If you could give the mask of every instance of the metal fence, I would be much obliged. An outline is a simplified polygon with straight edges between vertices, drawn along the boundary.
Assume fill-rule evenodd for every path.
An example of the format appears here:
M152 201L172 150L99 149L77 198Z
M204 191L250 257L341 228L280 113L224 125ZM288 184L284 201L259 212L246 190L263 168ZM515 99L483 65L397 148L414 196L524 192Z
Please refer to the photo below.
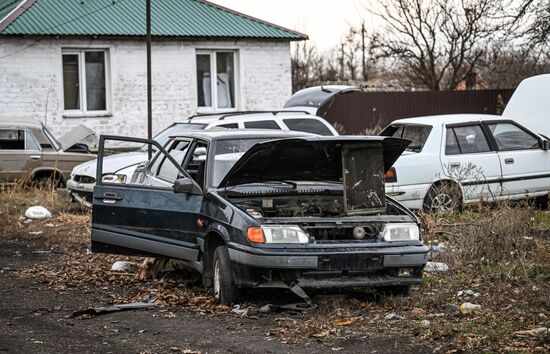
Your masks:
M437 91L403 92L352 92L336 95L322 105L318 110L318 114L326 119L332 124L336 123L343 128L346 134L355 134L367 132L376 133L395 119L432 115L464 113L500 114L515 90L473 90L471 91Z

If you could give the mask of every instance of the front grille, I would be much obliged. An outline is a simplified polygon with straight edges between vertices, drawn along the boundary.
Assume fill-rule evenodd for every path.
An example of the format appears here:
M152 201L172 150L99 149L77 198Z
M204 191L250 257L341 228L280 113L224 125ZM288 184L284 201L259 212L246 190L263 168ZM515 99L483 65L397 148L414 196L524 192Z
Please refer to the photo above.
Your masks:
M328 228L314 228L302 227L307 231L309 235L314 237L317 241L330 241L357 240L353 234L354 227ZM361 240L370 241L375 240L379 234L378 229L375 225L362 226L366 231L365 237Z
M96 182L95 178L83 175L75 175L74 178L75 182L79 183L92 184Z
M344 181L344 206L347 214L370 212L379 212L385 210L385 191L383 150L381 146L373 146L368 144L357 146L345 146L342 150L342 161Z

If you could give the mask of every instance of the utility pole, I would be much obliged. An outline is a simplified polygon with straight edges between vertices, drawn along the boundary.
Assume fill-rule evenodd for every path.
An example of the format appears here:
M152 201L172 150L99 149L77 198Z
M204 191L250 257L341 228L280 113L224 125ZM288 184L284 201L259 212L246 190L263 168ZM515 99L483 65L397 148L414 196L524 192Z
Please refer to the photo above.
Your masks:
M365 36L366 36L365 23L364 19L361 24L361 39L362 59L362 74L364 83L365 85L368 78L367 72L366 55Z
M147 52L147 137L150 141L152 138L152 86L151 63L151 0L146 0L146 30ZM148 159L151 160L152 156L152 147L149 143L148 148Z
M343 81L344 79L344 43L342 43L341 46L340 64L340 81Z

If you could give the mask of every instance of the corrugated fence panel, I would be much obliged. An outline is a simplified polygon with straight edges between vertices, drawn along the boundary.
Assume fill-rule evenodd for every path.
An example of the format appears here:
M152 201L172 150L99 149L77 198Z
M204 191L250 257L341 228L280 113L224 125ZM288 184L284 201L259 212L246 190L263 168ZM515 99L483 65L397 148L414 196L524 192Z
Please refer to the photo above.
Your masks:
M404 118L433 115L466 113L497 114L499 106L499 94L504 104L508 102L514 90L473 90L471 91L431 91L409 92L352 92L336 95L318 109L318 114L326 119L332 124L337 123L343 125L346 134L358 134L366 129L370 130L384 127L394 120Z

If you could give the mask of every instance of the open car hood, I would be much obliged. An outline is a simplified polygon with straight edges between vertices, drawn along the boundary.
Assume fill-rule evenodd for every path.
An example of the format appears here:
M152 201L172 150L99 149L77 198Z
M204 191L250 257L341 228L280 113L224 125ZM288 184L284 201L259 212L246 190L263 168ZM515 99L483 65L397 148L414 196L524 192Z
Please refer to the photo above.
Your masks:
M94 135L94 131L91 129L83 125L80 125L75 127L58 139L58 140L61 145L61 150L65 151L89 136Z
M323 137L313 136L311 137L281 139L258 143L249 149L234 165L229 171L218 186L222 188L243 184L270 181L341 181L343 173L342 168L342 147L349 147L369 146L382 148L385 173L391 167L411 141L392 137L339 136Z

